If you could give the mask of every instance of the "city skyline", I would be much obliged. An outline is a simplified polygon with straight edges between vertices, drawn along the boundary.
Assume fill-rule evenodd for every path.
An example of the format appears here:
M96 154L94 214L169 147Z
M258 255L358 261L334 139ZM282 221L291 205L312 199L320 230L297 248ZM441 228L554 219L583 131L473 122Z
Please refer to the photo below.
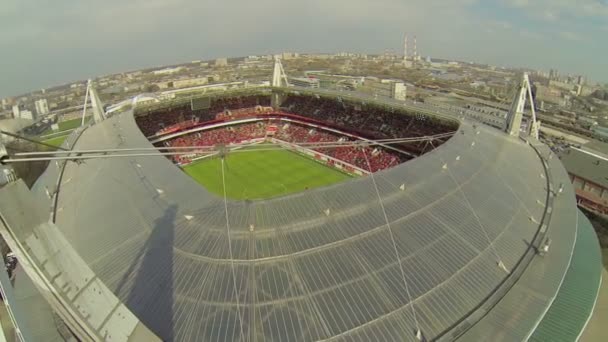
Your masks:
M96 8L74 1L59 1L40 4L29 1L5 4L0 11L0 44L4 47L0 73L0 97L14 96L38 89L99 76L161 65L181 63L191 60L273 53L284 51L307 52L339 52L380 53L386 49L400 51L404 33L416 34L418 41L420 55L512 67L524 67L542 70L557 69L564 73L579 73L594 81L608 82L608 70L599 56L607 55L608 47L598 44L608 32L608 5L607 1L585 0L574 3L562 0L554 1L501 0L488 3L474 0L459 0L448 3L437 0L426 1L416 0L407 1L383 0L373 2L336 0L332 1L315 0L304 3L264 0L251 7L248 2L207 1L203 3L188 0L124 2L113 0L98 3Z

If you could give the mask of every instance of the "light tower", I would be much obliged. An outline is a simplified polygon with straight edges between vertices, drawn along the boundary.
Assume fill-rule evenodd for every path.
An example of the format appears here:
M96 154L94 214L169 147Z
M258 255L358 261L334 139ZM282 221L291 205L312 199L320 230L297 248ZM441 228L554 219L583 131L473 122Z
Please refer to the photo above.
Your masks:
M529 100L531 109L531 118L528 125L528 134L538 140L540 122L536 122L536 115L535 110L528 73L524 73L519 87L515 95L510 109L507 118L505 130L509 135L518 137L520 133L521 125L525 108L526 101Z

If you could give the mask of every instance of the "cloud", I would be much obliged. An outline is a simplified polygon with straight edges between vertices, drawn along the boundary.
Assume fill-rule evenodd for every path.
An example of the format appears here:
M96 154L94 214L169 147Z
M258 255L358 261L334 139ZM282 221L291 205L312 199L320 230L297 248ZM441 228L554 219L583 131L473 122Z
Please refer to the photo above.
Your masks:
M497 21L496 24L497 25L503 29L508 30L510 30L512 27L511 23L504 21Z
M524 10L531 15L536 18L549 21L555 21L565 16L574 17L608 17L608 2L597 0L537 0L533 1L527 0L502 0L502 3L509 7Z
M544 10L541 15L543 20L550 21L555 21L559 20L559 14L558 14L552 10Z
M477 0L457 0L446 3L442 0L377 0L373 6L362 0L310 0L304 1L258 0L254 3L234 0L107 0L93 7L88 1L60 0L38 2L23 0L0 5L0 44L2 51L0 97L75 79L94 77L102 74L197 59L279 52L284 50L317 52L322 51L351 50L365 52L374 52L393 47L398 48L405 32L418 35L419 50L424 51L435 36L444 39L445 32L465 32L474 28L474 21L467 9ZM428 25L430 17L442 25ZM29 83L36 78L40 79L38 83Z
M89 1L65 0L43 1L19 0L0 5L0 43L2 47L0 97L17 94L35 89L106 74L192 60L286 51L309 52L347 51L373 53L390 48L400 51L404 33L418 36L418 51L424 55L484 62L527 66L530 56L543 55L547 49L558 48L559 39L543 39L535 28L522 26L522 22L505 19L499 8L493 13L482 12L479 0L377 0L372 3L368 0L308 0L304 1L258 0L253 3L242 0L106 0L92 7ZM510 0L511 5L536 11L537 2L549 4L548 0ZM556 50L554 65L577 58L561 56ZM554 10L557 19L564 10Z
M567 40L581 42L586 40L585 37L582 36L576 33L569 31L562 31L558 33L560 37Z
M541 40L545 38L541 33L531 31L523 29L519 31L521 37L529 39L537 40Z
M506 2L515 7L519 7L521 8L530 6L530 2L527 0L509 0Z

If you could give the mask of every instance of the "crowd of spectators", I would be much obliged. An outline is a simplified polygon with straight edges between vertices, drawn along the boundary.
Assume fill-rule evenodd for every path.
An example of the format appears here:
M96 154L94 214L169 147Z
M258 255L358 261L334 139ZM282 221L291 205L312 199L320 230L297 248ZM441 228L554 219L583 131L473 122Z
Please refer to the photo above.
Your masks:
M313 118L351 131L355 130L375 138L390 138L424 136L450 132L456 129L453 125L439 120L432 119L424 115L407 115L387 109L367 104L350 104L340 100L335 100L312 96L290 95L283 103L281 107L286 112Z
M140 115L135 117L136 123L145 136L150 136L156 134L157 132L165 127L175 125L186 120L189 115L191 116L191 111L188 104L188 106L183 106L166 109L161 109L145 115Z
M219 98L212 100L210 108L192 111L190 103L176 107L159 109L137 115L135 118L138 126L145 136L150 136L162 134L186 128L198 123L202 123L210 121L220 117L231 116L227 113L243 113L239 110L246 109L245 112L251 112L251 110L267 111L270 104L270 100L269 96L246 96L242 97Z
M283 103L279 112L298 115L301 119L322 122L331 127L363 137L373 139L411 137L432 135L454 131L457 127L450 123L423 115L407 114L374 105L364 103L354 104L338 99L331 99L318 96L305 96L289 94ZM185 130L189 128L217 122L277 113L270 105L270 96L243 96L241 97L217 98L211 100L210 108L192 111L189 104L167 109L161 109L137 115L136 121L143 133L148 136L170 133ZM371 172L393 166L427 150L425 142L404 144L396 147L407 152L409 156L381 148L359 147L342 147L316 150L366 170L370 169L364 157L368 156ZM264 137L267 133L263 123L252 125L241 125L207 131L172 140L170 144L174 146L187 145L208 146L235 143L245 140ZM314 142L330 142L349 138L324 131L313 131L309 127L292 124L278 130L277 138L293 143ZM441 145L437 141L434 146Z
M205 146L205 147L240 143L249 140L263 138L271 135L280 140L294 144L319 143L335 143L352 141L352 139L330 132L292 123L281 122L280 120L268 120L257 122L225 127L188 134L165 142L165 146L171 147L190 146ZM392 167L402 162L396 153L391 153L381 148L353 144L348 146L312 147L313 150L365 170L373 172ZM180 163L188 163L190 157L176 156L173 161ZM269 126L277 127L276 131L270 130Z
M273 113L274 109L269 106L258 106L253 107L249 107L233 110L225 110L217 114L215 117L218 120L232 120L249 117L262 114L266 114Z
M267 107L271 105L269 96L242 96L237 97L219 98L213 100L211 104L210 111L212 113L218 113L223 112L226 110L233 110L243 108L252 108L258 106Z

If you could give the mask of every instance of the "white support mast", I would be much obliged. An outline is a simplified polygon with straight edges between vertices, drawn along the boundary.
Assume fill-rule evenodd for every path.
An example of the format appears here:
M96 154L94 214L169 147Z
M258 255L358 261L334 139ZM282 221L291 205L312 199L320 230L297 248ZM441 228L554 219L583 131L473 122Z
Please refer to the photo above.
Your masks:
M85 121L87 106L90 101L93 112L93 118L95 123L98 123L106 119L106 116L104 110L103 105L95 89L92 84L92 80L90 78L87 83L87 87L85 95L85 99L82 116L81 126L84 125Z
M89 93L91 82L90 78L87 83L86 93L85 94L85 98L84 102L82 116L81 125L82 127L85 123L85 119L88 101L89 95Z
M95 123L98 123L106 119L105 110L104 112L103 104L99 98L99 97L95 88L91 85L89 88L89 96L91 103L94 117Z
M274 87L288 86L290 85L289 83L281 62L280 57L276 56L275 55L275 60L273 73L273 77L271 85Z
M531 113L531 117L528 124L529 134L536 139L538 139L539 124L536 119L533 96L532 97L531 87L528 74L524 73L519 87L516 93L509 111L506 124L505 131L510 135L515 136L519 136L525 108L526 102L528 99L530 101Z

